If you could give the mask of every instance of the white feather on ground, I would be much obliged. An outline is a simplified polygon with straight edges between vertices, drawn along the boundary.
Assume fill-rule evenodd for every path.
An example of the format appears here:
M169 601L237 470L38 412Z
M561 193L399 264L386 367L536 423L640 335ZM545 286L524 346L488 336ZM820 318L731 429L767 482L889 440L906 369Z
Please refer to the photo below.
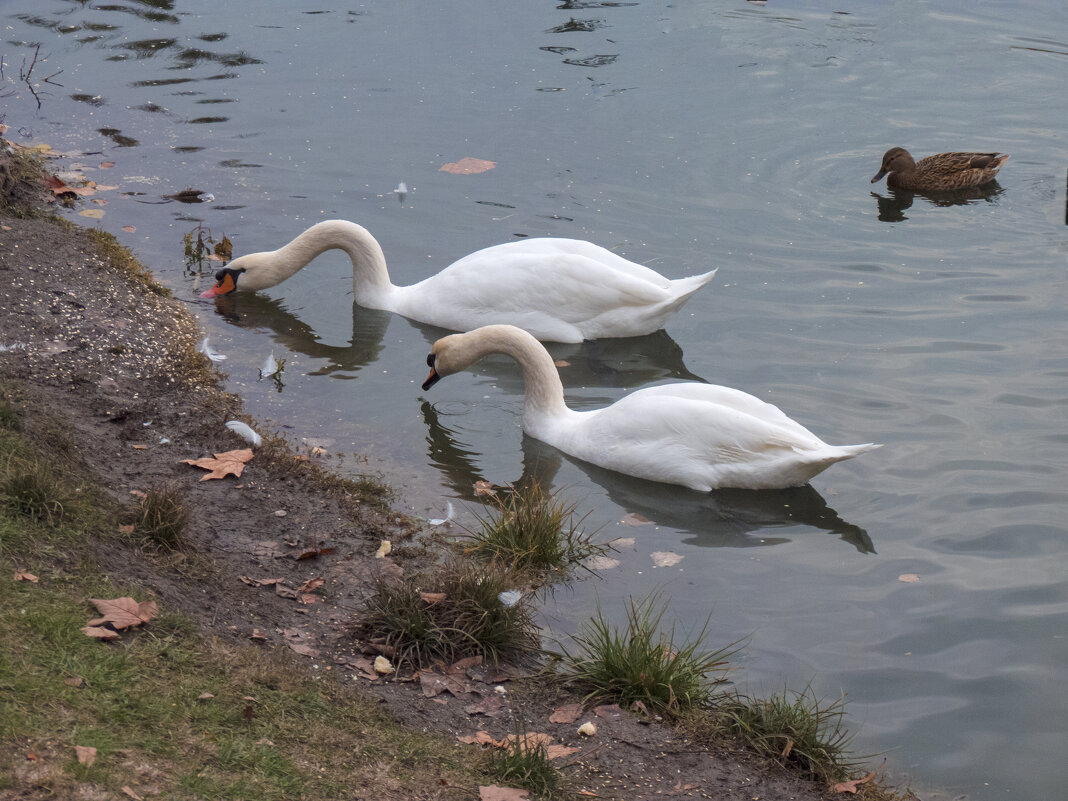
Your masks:
M443 518L437 518L428 520L429 524L434 526L443 525L451 521L454 516L454 508L452 502L447 502L447 515Z
M249 426L243 422L235 420L231 420L226 423L226 427L255 447L261 446L262 438Z

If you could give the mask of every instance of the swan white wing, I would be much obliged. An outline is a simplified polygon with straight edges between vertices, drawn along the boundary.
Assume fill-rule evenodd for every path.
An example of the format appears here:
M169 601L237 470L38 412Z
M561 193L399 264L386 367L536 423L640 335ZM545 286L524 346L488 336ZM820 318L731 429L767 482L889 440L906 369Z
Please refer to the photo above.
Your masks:
M565 424L552 435L553 444L578 458L627 474L706 490L719 486L751 487L788 486L806 481L794 478L796 469L826 454L828 445L773 406L738 391L716 386L703 393L670 391L688 384L639 391L604 409L585 413L571 424Z
M486 248L460 260L439 273L400 291L394 310L442 327L463 330L494 323L512 323L541 337L563 341L582 341L586 332L582 326L602 315L626 315L630 309L637 315L671 299L669 281L653 271L631 263L592 244L563 240L570 245L543 245L531 249L531 244L558 240L535 240Z

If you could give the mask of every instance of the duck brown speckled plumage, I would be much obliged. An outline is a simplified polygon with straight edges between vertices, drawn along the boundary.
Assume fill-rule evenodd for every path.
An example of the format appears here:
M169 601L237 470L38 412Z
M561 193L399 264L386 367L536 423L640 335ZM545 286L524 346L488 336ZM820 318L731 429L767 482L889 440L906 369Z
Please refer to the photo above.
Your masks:
M980 186L994 180L999 169L1010 155L996 153L950 152L927 156L916 163L906 149L894 146L884 154L879 172L870 180L873 184L889 173L887 183L889 187L918 191L935 191L956 190Z

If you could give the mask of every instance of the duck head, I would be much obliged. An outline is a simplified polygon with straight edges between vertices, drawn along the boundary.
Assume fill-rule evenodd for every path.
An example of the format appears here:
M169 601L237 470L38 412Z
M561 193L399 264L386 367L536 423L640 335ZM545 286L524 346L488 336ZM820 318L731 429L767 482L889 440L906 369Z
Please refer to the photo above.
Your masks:
M199 295L203 298L210 298L231 293L237 289L237 282L241 274L246 271L242 268L236 268L229 266L217 271L215 275L216 284Z
M908 151L900 147L894 147L887 151L883 157L880 169L876 175L871 179L872 184L883 178L888 173L906 171L915 168L915 163Z

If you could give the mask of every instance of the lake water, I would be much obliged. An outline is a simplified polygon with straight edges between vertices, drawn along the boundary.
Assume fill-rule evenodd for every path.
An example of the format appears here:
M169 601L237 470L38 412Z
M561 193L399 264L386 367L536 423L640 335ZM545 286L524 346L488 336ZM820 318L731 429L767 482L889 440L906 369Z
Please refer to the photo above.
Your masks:
M341 470L381 474L400 489L397 506L417 515L440 517L449 499L470 519L476 479L503 485L533 474L574 501L604 538L629 537L617 568L555 595L544 613L559 637L601 605L618 616L627 597L662 589L681 630L697 630L709 614L715 643L748 638L737 680L752 693L810 686L823 697L846 692L856 751L887 752L891 777L911 781L924 798L1044 800L1063 796L1068 698L1068 359L1066 222L1068 6L1061 2L922 3L573 2L318 3L116 0L113 4L34 0L3 4L1 113L15 142L46 142L106 189L78 207L105 212L98 224L127 244L197 313L249 410L292 435L346 454ZM339 217L363 223L382 243L396 284L412 283L480 247L539 234L589 239L675 278L719 267L719 275L657 336L552 348L574 408L594 408L654 381L705 380L740 388L776 404L831 443L882 442L885 448L831 468L801 491L705 495L629 479L573 462L520 432L521 380L513 362L497 357L421 393L428 344L441 334L397 317L353 307L348 259L330 253L280 287L218 306L195 297L211 278L185 269L181 238L200 221L241 253L276 248L315 221ZM1012 153L995 187L956 202L903 195L870 183L884 150L898 144L919 155L960 148ZM438 168L466 156L497 162L481 175L452 175ZM282 386L255 380L265 355L286 359ZM161 202L188 186L214 195L210 203ZM652 552L683 556L673 567L653 567Z

